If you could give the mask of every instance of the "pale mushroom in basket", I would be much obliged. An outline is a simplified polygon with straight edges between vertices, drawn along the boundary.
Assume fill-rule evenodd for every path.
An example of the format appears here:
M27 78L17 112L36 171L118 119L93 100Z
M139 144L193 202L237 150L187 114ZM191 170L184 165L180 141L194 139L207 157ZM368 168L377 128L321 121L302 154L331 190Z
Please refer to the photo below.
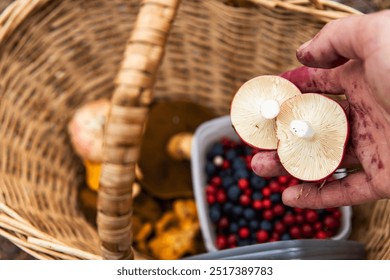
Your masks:
M302 94L286 101L281 105L281 109L276 121L277 127L277 136L279 140L277 151L278 155L283 166L292 176L305 181L319 181L328 177L339 167L344 155L349 133L348 121L344 109L335 101L318 94Z
M234 97L231 106L231 110L230 114L233 127L244 142L253 147L266 150L273 150L277 148L278 141L276 135L276 118L280 111L281 104L288 99L301 94L300 90L293 84L289 81L279 76L267 75L263 75L252 79L243 84Z

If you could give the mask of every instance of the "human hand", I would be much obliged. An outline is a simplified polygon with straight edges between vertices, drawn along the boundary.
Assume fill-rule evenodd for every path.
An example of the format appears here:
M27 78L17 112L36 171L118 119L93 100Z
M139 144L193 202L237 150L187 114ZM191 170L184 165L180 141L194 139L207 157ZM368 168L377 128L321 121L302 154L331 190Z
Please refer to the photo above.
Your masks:
M390 10L368 15L353 16L330 22L310 41L301 46L297 51L297 58L304 66L282 74L282 76L297 85L303 93L313 92L331 94L344 94L347 98L351 133L345 157L341 167L350 168L360 162L362 169L358 172L350 174L343 179L327 182L319 189L319 184L307 183L287 188L283 193L283 202L289 206L307 208L323 208L347 205L354 205L390 197L390 19ZM252 161L252 168L256 174L267 177L288 174L281 165L276 152L263 151L255 155Z

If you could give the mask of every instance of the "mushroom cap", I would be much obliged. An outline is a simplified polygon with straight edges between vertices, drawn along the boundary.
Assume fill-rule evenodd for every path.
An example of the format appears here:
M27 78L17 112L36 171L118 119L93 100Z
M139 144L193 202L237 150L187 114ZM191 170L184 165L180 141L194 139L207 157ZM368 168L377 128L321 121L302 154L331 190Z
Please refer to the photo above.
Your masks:
M293 84L289 81L279 76L267 75L263 75L252 79L243 84L234 97L231 106L231 119L233 127L242 140L251 146L262 149L269 150L276 149L278 141L276 135L276 120L274 117L278 115L280 105L288 99L301 94L300 90Z
M305 181L319 181L329 176L338 168L343 158L349 133L348 122L346 114L343 108L337 102L319 94L314 94L310 93L297 96L283 103L281 107L281 111L277 118L277 135L279 142L277 151L281 162L284 167L292 176ZM310 127L310 133L303 135L291 128L291 124L298 120L305 124L304 129L307 123Z

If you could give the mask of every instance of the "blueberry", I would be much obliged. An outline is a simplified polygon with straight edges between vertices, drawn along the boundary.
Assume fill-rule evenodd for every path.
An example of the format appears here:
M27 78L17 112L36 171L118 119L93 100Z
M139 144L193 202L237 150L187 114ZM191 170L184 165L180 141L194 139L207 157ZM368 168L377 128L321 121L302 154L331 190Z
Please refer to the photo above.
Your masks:
M243 150L244 154L248 156L248 155L252 155L253 149L254 148L250 148L252 147L246 145Z
M270 198L271 202L276 203L278 203L282 201L281 198L281 194L279 193L274 193L270 195Z
M237 170L242 169L246 169L246 164L244 160L245 159L239 158L235 158L232 163L232 165L233 169Z
M260 192L256 192L256 191L252 193L252 200L262 200L263 198L263 194Z
M222 186L225 188L227 188L231 187L234 183L234 181L232 177L228 176L229 177L223 177L222 180Z
M286 240L291 240L291 236L287 233L285 233L281 236L281 240L285 241Z
M238 205L234 206L232 214L235 218L237 218L241 216L243 212L243 210L242 206Z
M234 202L238 201L241 194L241 191L238 186L234 185L227 190L227 196L230 201Z
M257 231L259 229L260 225L259 221L255 220L251 220L249 223L249 226L252 231Z
M248 170L246 169L239 169L234 172L234 179L237 180L241 179L242 178L248 178L250 174Z
M233 203L229 202L226 202L223 206L222 210L224 213L225 214L229 216L233 213L233 209L234 207Z
M232 222L229 227L230 232L233 233L237 233L239 229L239 227L237 223L233 222Z
M237 154L236 150L232 149L229 149L226 153L225 158L226 156L226 159L230 161L234 160L237 156Z
M210 207L210 213L209 211L210 218L213 223L217 223L218 221L221 217L221 208L219 204L215 204Z
M223 169L221 170L220 171L218 175L222 178L229 177L231 177L233 173L231 169Z
M217 169L215 165L211 162L208 162L206 165L206 166L205 170L208 177L209 178L210 178L216 173Z
M244 246L250 245L251 244L249 239L239 239L237 242L237 244L239 247Z
M219 155L223 155L224 151L223 146L221 143L214 143L216 144L212 145L208 153L207 154L207 158L210 160L214 158L214 157Z
M273 227L272 223L266 220L263 220L260 224L260 228L266 231L271 232Z
M260 190L265 187L267 183L265 179L256 175L255 175L251 177L250 182L251 186L256 190Z
M241 227L245 227L249 224L248 223L245 219L241 218L238 222L238 226L241 228Z
M254 210L250 208L246 208L248 209L245 209L243 215L244 213L244 217L248 220L250 220L254 219L256 214Z

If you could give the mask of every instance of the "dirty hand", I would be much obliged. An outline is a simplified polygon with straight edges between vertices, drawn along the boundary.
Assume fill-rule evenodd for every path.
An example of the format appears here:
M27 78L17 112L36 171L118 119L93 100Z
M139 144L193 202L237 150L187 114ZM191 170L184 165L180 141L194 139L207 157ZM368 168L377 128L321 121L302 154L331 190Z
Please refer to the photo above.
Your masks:
M303 93L312 92L332 94L343 94L347 97L351 132L346 154L341 167L350 168L360 163L362 170L339 180L328 182L319 190L319 184L306 183L288 188L283 193L283 202L289 206L309 208L322 208L349 205L354 205L390 197L390 38L389 34L390 26L390 10L368 15L354 16L334 21L328 24L310 41L301 46L297 51L297 59L306 66L281 74L298 86ZM276 152L260 152L252 159L252 167L255 173L261 176L276 176L286 173L279 161Z

